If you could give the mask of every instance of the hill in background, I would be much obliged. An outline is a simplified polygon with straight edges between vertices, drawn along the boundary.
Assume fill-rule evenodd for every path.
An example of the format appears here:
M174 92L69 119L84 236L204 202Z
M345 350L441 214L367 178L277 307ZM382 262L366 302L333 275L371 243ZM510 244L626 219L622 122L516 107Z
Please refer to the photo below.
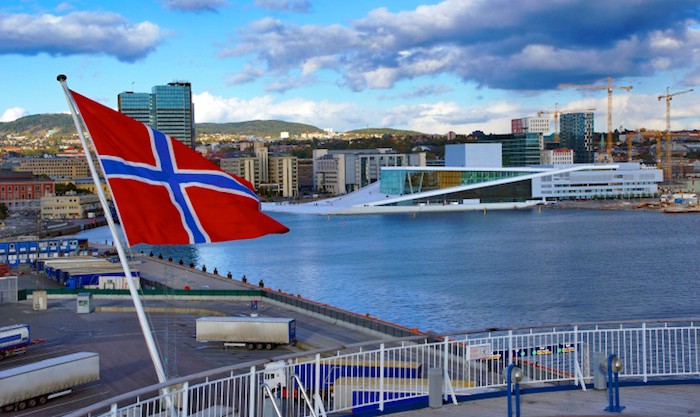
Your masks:
M23 117L11 122L0 122L0 136L12 135L37 137L38 136L44 136L51 131L59 135L71 135L75 133L75 127L71 115L67 114L37 114Z
M415 131L403 130L387 128L367 128L361 129L351 130L345 133L364 135L370 135L379 136L387 134L394 136L423 136L426 134L419 132Z
M281 132L289 132L291 138L306 133L323 133L322 129L312 125L274 120L256 120L251 121L232 123L197 123L195 127L198 134L224 134L279 138ZM44 137L50 132L56 136L72 136L76 133L71 114L37 114L23 117L11 122L0 122L0 137L9 135L35 137ZM381 136L386 134L394 136L422 136L423 134L419 132L386 128L368 128L349 131L345 133L367 136Z
M196 129L198 134L229 134L279 138L281 132L289 132L290 136L298 136L304 133L323 133L323 130L311 125L273 120L256 120L251 121L232 123L204 123L196 124Z

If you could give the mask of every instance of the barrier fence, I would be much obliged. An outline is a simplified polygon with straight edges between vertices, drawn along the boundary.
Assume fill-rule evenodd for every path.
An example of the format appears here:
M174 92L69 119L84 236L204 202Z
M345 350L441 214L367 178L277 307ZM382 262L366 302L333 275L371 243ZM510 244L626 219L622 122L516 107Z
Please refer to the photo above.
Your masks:
M700 376L700 328L695 319L686 321L609 323L471 332L428 339L424 335L362 344L279 358L273 361L258 361L221 368L173 380L116 397L70 414L71 417L94 416L157 416L324 417L330 414L362 410L382 411L395 405L423 401L427 407L429 370L440 370L443 400L454 402L472 394L505 391L505 369L513 362L524 371L525 378L520 385L533 387L578 385L584 390L610 354L616 354L624 363L620 380L647 382L651 379L668 379L697 380Z

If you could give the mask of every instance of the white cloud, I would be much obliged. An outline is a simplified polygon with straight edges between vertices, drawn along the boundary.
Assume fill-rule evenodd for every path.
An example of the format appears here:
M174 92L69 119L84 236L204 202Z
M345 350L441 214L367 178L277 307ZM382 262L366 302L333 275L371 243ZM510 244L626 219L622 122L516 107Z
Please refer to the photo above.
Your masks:
M663 0L599 2L584 0L517 2L510 0L445 0L437 4L396 12L381 8L370 11L364 18L353 21L348 25L297 25L271 18L261 19L240 30L231 47L222 50L222 55L250 55L251 62L264 62L271 76L285 77L294 72L308 74L321 69L336 71L344 85L355 91L390 88L398 82L418 77L448 74L478 85L500 89L530 91L554 88L560 83L592 82L608 76L616 77L650 76L667 68L680 69L692 65L692 48L700 48L699 30L694 25L697 18L697 0ZM273 3L287 4L284 0L269 0Z
M27 115L27 111L23 108L19 107L13 107L5 110L0 117L0 122L9 122L17 120L17 119Z
M355 114L359 114L359 110L354 104L340 103L335 103L328 101L314 101L297 98L281 101L277 101L270 95L257 97L247 100L236 98L226 98L214 95L208 92L193 95L196 111L196 119L197 123L213 122L217 123L246 121L253 120L280 120L292 122L310 124L316 126L330 126L337 130L346 130L363 126L362 121L352 120Z
M145 57L159 45L164 35L158 26L150 22L130 23L122 16L115 13L75 12L62 16L47 14L0 14L0 54L13 54L36 55L40 53L47 53L52 55L103 54L111 55L122 61L134 61Z
M210 12L216 12L219 8L227 6L226 0L162 0L166 8L166 9L183 11L188 12L201 12L205 11Z

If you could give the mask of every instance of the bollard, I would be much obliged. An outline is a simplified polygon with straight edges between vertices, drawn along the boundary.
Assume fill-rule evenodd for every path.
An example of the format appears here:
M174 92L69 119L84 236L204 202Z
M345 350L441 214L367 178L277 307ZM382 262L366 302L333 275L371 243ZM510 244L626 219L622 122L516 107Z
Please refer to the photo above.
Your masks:
M520 417L520 386L519 382L524 378L524 374L521 369L517 367L515 363L511 363L506 369L507 389L507 399L508 403L507 410L507 417L513 417L513 408L512 391L515 391L515 416Z
M441 368L428 368L428 387L429 403L429 407L434 409L442 407L443 403L442 397L443 385L443 372Z
M593 372L593 381L595 390L607 390L606 368L607 354L600 352L595 352L592 354Z
M619 374L622 370L624 366L623 362L616 355L612 354L608 358L607 363L608 387L609 405L603 410L610 412L621 413L625 406L620 406L619 387Z

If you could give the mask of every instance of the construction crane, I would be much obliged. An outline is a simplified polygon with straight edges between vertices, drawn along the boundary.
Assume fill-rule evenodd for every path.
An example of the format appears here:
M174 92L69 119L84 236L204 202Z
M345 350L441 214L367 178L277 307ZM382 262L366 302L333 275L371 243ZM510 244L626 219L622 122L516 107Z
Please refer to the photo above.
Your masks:
M607 107L607 128L606 151L609 162L612 161L612 93L614 89L621 89L629 91L634 87L630 86L613 86L611 77L607 77L607 85L588 85L566 84L560 84L559 87L562 88L594 89L606 89L608 94Z
M671 144L670 142L671 138L670 129L670 104L673 97L679 95L687 93L694 91L694 89L690 89L670 94L669 87L667 87L665 96L664 94L657 97L660 102L664 98L666 102L666 122L665 161L664 172L665 170L665 177L669 179L671 178Z
M539 118L546 114L552 114L554 118L555 135L554 142L559 144L559 116L562 114L578 113L595 111L594 107L590 109L576 110L558 110L558 104L560 103L555 103L555 107L554 110L545 110L536 112Z

